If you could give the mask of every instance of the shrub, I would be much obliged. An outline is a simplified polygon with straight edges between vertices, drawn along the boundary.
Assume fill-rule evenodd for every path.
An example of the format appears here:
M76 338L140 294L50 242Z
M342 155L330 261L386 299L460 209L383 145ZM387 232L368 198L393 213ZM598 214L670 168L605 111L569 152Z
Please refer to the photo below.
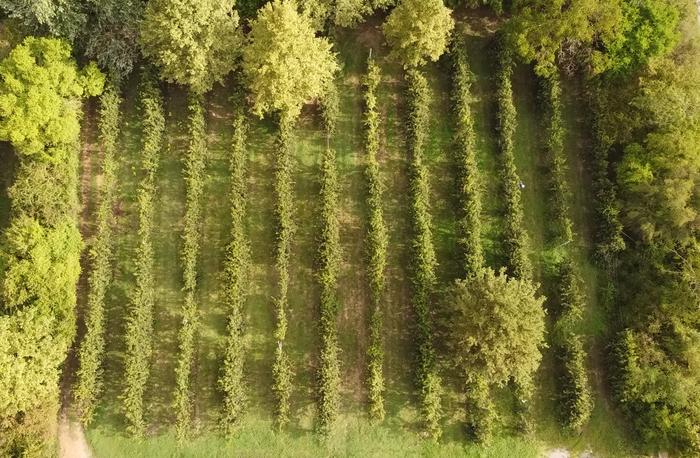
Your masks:
M367 201L369 216L367 239L368 269L371 301L370 334L370 343L368 349L369 412L371 420L382 421L385 415L383 394L384 390L383 364L384 356L382 338L383 329L382 310L382 301L386 279L385 275L388 239L388 233L384 220L382 208L382 184L377 156L379 148L379 115L377 107L377 90L381 80L380 69L371 57L368 60L367 74L364 80L365 92L364 96L365 110L364 116L365 136L365 146L367 157L367 166L365 172L368 190Z
M276 152L276 164L274 190L276 201L275 211L277 220L276 267L278 278L278 295L275 301L276 326L274 335L277 343L273 365L273 390L277 398L276 421L279 428L283 427L289 422L289 401L292 384L292 368L287 354L284 347L286 337L288 298L289 275L288 271L292 237L294 232L293 211L293 184L291 174L293 118L283 115L280 121Z
M244 339L244 308L246 297L246 284L250 255L249 242L245 231L246 201L245 165L246 159L246 140L247 122L243 109L239 108L234 117L234 131L229 170L231 175L230 204L231 208L231 234L224 264L224 301L228 311L228 330L222 374L219 379L219 386L224 394L224 404L222 425L227 434L231 435L240 421L245 408L246 396L246 388L243 373L246 351Z
M562 421L567 429L577 432L586 424L592 412L593 404L586 367L586 353L583 341L578 331L585 306L585 299L580 289L581 280L569 251L564 250L563 260L557 265L558 275L556 279L559 307L554 310L554 332L552 336L554 350L559 366L560 375L559 380L560 386L558 399ZM573 239L573 225L570 218L568 201L569 191L565 175L566 169L563 147L563 123L561 113L561 91L557 74L541 79L542 98L547 124L546 128L547 136L546 144L550 162L550 193L553 229L553 242L559 246Z
M116 158L116 143L119 130L119 107L121 100L118 91L115 87L109 87L101 97L100 122L99 128L102 151L102 186L100 192L100 199L96 214L96 234L89 252L91 268L88 278L88 286L87 311L85 319L86 332L79 349L79 369L77 375L77 384L74 395L81 420L85 426L90 423L102 389L102 368L104 352L104 303L107 290L111 281L112 233L112 209L114 201Z
M138 226L138 246L134 255L136 284L135 290L131 296L126 325L125 388L123 395L123 409L128 422L127 428L132 435L139 436L143 435L145 427L143 415L143 398L146 384L150 375L150 361L152 353L154 290L154 255L152 242L153 204L157 188L156 174L160 157L165 123L162 97L159 90L148 73L144 72L140 95L141 112L143 119L143 150L141 161L142 176L137 195L139 205Z
M481 243L481 196L480 181L474 141L474 129L470 106L471 101L470 88L473 76L469 68L466 53L461 42L455 41L452 52L453 64L453 109L456 120L456 133L455 138L457 162L459 169L459 180L458 184L460 203L458 224L460 253L466 276L475 275L484 265L483 251Z
M501 158L503 188L505 204L505 243L506 259L508 274L514 277L528 279L532 277L532 265L528 256L529 244L524 222L520 185L515 163L513 137L516 127L516 110L514 105L511 79L513 62L510 52L503 43L499 56L500 66L497 76L498 85L497 92L498 114L497 125L499 146Z
M329 434L338 416L340 400L340 363L338 357L339 349L337 341L336 320L339 306L337 294L337 278L341 260L340 245L340 226L338 214L338 182L335 151L328 147L323 155L321 169L321 220L318 279L320 287L320 325L321 343L319 381L319 390L320 432L325 435ZM338 107L337 96L324 104L324 123L326 127L328 143L335 129ZM338 94L333 87L328 93Z
M181 259L183 266L183 289L185 296L182 313L182 325L178 334L178 343L179 351L176 372L176 387L174 404L177 416L176 431L179 440L184 440L191 426L190 378L194 356L198 319L198 313L196 300L197 272L197 262L199 251L201 216L201 202L204 184L206 145L206 129L202 96L191 92L188 105L189 113L189 145L184 161L184 169L186 188L186 202Z
M429 193L428 172L423 162L424 145L427 135L430 93L427 81L420 71L407 71L409 111L408 126L408 144L410 152L411 210L413 223L412 260L413 305L417 321L418 361L417 380L420 388L423 419L428 435L436 441L441 435L440 419L441 415L441 382L437 372L437 363L432 341L432 326L429 306L436 280L435 270L437 263L432 238L431 222L429 210Z

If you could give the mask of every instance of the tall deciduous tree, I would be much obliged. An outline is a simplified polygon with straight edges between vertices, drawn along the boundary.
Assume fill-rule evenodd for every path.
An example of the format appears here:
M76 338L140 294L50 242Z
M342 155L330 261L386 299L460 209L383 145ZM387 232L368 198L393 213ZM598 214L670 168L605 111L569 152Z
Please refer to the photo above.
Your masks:
M298 12L296 2L292 0L277 0L262 7L256 19L252 21L249 42L243 51L243 69L253 100L253 110L259 117L268 112L278 112L293 119L299 114L303 104L322 95L332 80L339 67L331 48L331 43L325 38L316 37L312 23L309 17Z
M527 382L538 368L541 358L541 349L544 345L544 297L537 295L537 285L527 280L510 278L502 271L497 273L490 269L484 269L471 278L456 281L450 295L452 342L457 363L469 373L476 373L493 384L502 385L511 380Z
M234 8L235 0L150 0L146 9L144 19L141 26L141 42L144 55L154 61L160 70L162 79L175 83L185 85L197 93L203 93L209 90L215 82L219 82L232 70L242 41L238 30L239 17Z
M139 57L139 47L134 45L138 40L140 21L144 12L145 1L141 0L88 0L89 19L84 44L86 55L96 61L115 81L119 81L129 75Z
M10 53L8 57L0 64L0 139L11 142L21 155L38 155L44 158L52 158L57 148L75 141L79 134L79 117L80 105L77 100L84 95L96 95L101 92L104 84L104 77L93 63L89 65L80 72L71 57L71 48L66 42L58 39L28 37Z
M82 2L78 0L0 0L0 9L4 10L9 16L18 20L32 33L46 33L73 41L81 32L87 18Z
M391 55L403 63L404 67L417 67L423 65L429 60L436 61L446 50L451 32L454 27L454 21L451 15L451 10L445 6L442 0L403 0L392 12L383 26L383 30L387 40L392 49Z

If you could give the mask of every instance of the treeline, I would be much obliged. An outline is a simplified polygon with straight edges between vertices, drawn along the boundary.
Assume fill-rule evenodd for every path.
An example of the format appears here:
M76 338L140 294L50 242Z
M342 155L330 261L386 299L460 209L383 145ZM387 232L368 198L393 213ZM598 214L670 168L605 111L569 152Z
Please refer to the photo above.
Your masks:
M247 119L242 105L236 105L233 123L233 137L229 162L229 170L231 178L230 193L231 232L224 262L223 283L223 298L228 314L227 332L222 372L218 381L219 386L224 395L222 419L222 426L227 435L231 435L239 424L245 410L247 389L243 373L246 355L246 345L244 337L244 308L247 296L247 284L250 255L249 242L245 227L246 207L246 155ZM241 100L235 100L240 104Z
M88 293L85 318L85 334L79 348L79 368L77 374L77 384L74 390L76 405L83 425L89 424L102 391L103 381L103 363L105 343L104 329L105 297L112 278L112 223L114 199L116 184L116 145L119 132L119 113L121 98L117 88L111 84L105 91L100 99L99 137L102 154L101 187L99 191L99 200L96 212L96 232L89 249L90 265L88 280Z
M140 167L142 175L137 192L137 200L139 208L138 219L138 245L134 254L135 270L135 288L131 295L126 321L125 389L122 398L124 414L127 420L127 429L132 435L141 436L145 433L144 404L145 388L150 376L153 347L153 311L155 300L155 294L153 232L154 206L157 190L156 174L158 170L163 144L163 136L165 125L162 94L149 71L143 71L139 93L142 122L143 141Z
M378 107L377 92L381 79L381 70L370 55L367 62L367 72L363 81L364 89L364 117L366 161L365 178L367 182L368 232L366 236L371 307L370 318L370 341L368 349L368 362L369 414L372 421L381 421L385 418L384 397L384 384L383 365L384 361L382 308L385 289L388 237L388 231L385 224L382 206L382 184L378 161L380 126Z
M558 398L563 425L571 431L579 432L587 423L593 408L593 403L586 365L587 354L579 330L585 309L585 296L581 290L582 280L572 256L572 249L568 248L573 240L573 225L570 215L569 201L570 191L566 174L566 160L564 152L564 129L562 117L561 89L558 75L554 75L540 79L540 94L545 120L545 143L550 171L550 187L551 240L555 266L549 266L555 271L556 297L549 302L555 305L550 311L554 322L551 338L558 365Z
M10 222L0 239L0 358L3 362L0 374L0 455L49 455L53 449L52 436L58 409L59 371L75 333L76 286L80 272L81 237L77 227L80 101L82 97L100 95L105 79L93 66L80 70L72 59L69 45L54 39L29 37L9 53L0 67L0 96L3 100L0 122L0 139L11 142L19 160L9 192L11 203ZM60 108L54 111L47 103L58 100Z
M424 162L424 151L429 125L430 92L427 80L419 70L411 70L406 73L408 108L407 134L408 138L410 188L412 227L412 242L411 280L413 285L412 300L416 322L417 362L416 376L420 392L422 420L427 433L435 441L442 435L440 421L442 413L441 401L442 391L441 381L438 371L437 357L433 344L432 305L435 285L437 260L433 244L429 201L430 197L428 172Z
M197 266L200 246L201 202L204 189L206 145L206 127L202 95L190 93L188 104L188 134L189 140L188 149L184 158L184 173L186 188L186 199L184 225L182 237L183 245L181 256L183 271L183 291L185 296L182 311L182 323L178 335L178 360L176 368L176 386L174 404L177 416L176 431L179 440L184 440L191 428L191 419L190 380L194 358L197 327L199 317L196 297L197 277Z

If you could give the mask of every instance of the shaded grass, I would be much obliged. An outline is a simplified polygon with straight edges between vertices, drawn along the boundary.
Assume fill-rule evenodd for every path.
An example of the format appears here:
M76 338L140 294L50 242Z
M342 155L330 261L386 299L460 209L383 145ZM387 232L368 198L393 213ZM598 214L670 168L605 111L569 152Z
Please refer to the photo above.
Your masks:
M9 222L11 203L8 194L8 190L12 183L14 178L14 171L17 160L16 156L9 143L3 142L0 145L0 232L8 226Z

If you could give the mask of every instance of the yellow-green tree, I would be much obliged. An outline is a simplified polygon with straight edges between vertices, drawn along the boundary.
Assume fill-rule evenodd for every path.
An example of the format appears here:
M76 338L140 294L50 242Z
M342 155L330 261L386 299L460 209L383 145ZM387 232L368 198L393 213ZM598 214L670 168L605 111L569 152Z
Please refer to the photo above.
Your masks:
M241 44L241 39L238 29L239 18L234 8L235 0L151 0L148 4L142 24L140 39L144 55L155 63L159 67L162 79L187 86L197 93L203 93L211 89L214 83L219 82L232 70Z
M446 51L449 41L450 34L454 26L454 21L451 15L451 10L445 6L442 0L402 0L389 16L382 28L386 38L391 48L391 55L402 63L405 68L422 66L430 60L435 61Z

